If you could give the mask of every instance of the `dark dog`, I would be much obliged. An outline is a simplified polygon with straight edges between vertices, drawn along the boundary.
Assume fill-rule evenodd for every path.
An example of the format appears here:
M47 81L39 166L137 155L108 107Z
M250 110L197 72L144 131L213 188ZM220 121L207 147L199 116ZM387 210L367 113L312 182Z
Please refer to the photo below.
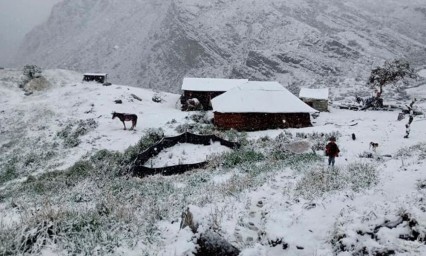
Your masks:
M356 137L354 133L352 133L352 140L356 140Z
M379 144L374 142L370 142L370 144L369 148L372 148L374 150L372 151L376 151L376 150L379 145Z

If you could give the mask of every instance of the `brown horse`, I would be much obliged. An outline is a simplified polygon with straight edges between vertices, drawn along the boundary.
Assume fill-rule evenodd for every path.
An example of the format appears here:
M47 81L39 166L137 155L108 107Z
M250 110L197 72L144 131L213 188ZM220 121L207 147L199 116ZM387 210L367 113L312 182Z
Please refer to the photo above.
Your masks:
M138 118L136 114L129 114L113 112L112 115L112 119L115 119L113 118L118 117L123 124L124 126L124 130L126 130L125 121L132 121L132 128L131 126L130 130L133 130L137 123L137 118Z

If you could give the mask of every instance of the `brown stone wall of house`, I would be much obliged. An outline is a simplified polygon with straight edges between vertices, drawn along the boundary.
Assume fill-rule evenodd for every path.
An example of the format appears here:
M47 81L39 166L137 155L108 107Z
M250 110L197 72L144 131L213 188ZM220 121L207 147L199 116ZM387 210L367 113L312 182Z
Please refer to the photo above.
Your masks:
M224 113L214 112L214 123L218 128L227 129L231 129L231 128L242 131L249 131L270 129L283 128L299 128L312 126L310 119L310 115L307 113Z
M185 108L184 106L187 100L193 98L197 98L200 102L202 105L204 110L212 110L211 101L213 98L224 93L225 92L208 91L210 92L200 91L184 91L181 98L181 102L184 110Z

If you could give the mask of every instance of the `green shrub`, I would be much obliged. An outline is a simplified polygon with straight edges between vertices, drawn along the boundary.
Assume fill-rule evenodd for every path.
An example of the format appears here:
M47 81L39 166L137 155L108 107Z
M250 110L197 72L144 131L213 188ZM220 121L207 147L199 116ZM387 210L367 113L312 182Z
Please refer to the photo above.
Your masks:
M66 148L70 148L78 146L81 142L81 141L79 137L84 135L93 130L98 126L97 122L93 119L88 119L86 120L79 120L76 124L72 123L67 124L62 130L57 133L58 137L64 140L64 145Z
M6 165L5 169L1 170L0 177L0 185L4 183L14 179L18 177L18 174L17 174L15 165L11 163L10 163Z
M93 165L96 172L101 172L104 174L112 175L113 176L117 176L120 172L120 162L122 158L123 154L120 153L107 150L103 149L105 150L100 150L96 152L93 156L90 157L90 161Z
M204 124L212 124L212 120L208 117L207 112L203 111L198 111L200 112L196 112L190 116L190 119L197 123Z
M231 130L226 130L226 131L221 134L223 134L222 137L227 140L229 141L241 143L240 144L243 146L250 144L247 138L247 133L245 132L239 132L233 129L229 129Z
M214 125L212 124L190 123L185 123L181 125L178 125L175 129L175 131L179 133L190 132L196 134L202 134L209 135L213 133L214 133L215 129Z
M67 124L63 129L58 132L57 133L56 135L61 138L67 138L71 133L72 132L73 124L69 123L71 124Z
M78 161L72 166L67 170L64 172L66 180L69 185L74 185L78 182L86 178L91 174L94 169L93 165L88 161Z
M42 194L46 193L49 188L46 187L46 183L45 182L40 180L37 180L32 183L33 188L32 186L32 188L34 192L38 194Z

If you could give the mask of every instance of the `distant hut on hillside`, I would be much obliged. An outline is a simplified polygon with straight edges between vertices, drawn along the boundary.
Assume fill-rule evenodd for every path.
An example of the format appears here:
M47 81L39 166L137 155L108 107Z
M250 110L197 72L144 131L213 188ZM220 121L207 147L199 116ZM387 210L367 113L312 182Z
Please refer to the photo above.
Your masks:
M187 103L192 99L196 99L201 105L203 110L212 110L211 101L214 98L235 87L239 86L248 82L248 79L232 79L210 78L184 78L181 89L183 91L181 96L182 110L186 111L194 109Z
M328 111L328 104L329 92L328 88L317 89L301 88L299 95L299 98L307 104L315 109L319 111L324 112Z
M88 82L93 81L104 84L105 83L107 82L107 78L108 74L104 73L85 73L83 77L83 81L84 81Z
M212 100L214 119L214 123L218 128L250 131L281 128L299 128L312 126L310 119L310 113L318 112L306 104L290 92L277 82L259 82L251 81L246 84L236 87L217 97Z

